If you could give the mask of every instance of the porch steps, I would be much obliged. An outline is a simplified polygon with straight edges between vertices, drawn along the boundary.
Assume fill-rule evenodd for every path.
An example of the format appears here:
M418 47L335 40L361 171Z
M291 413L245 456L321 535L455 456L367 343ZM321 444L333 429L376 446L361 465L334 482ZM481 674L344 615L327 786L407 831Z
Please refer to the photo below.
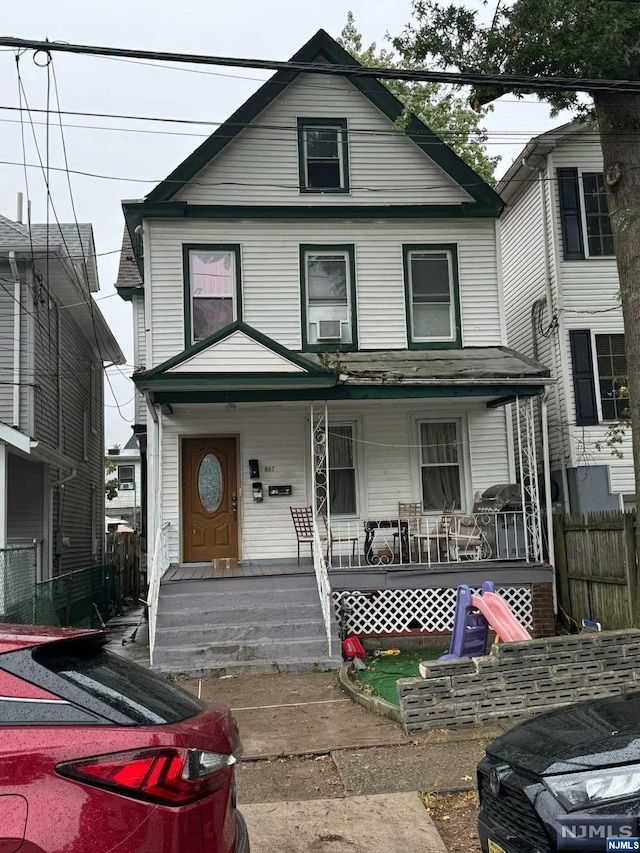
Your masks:
M161 584L153 661L154 667L166 672L192 674L202 672L235 673L336 667L341 663L336 623L334 630L331 658L328 652L326 634L314 575L307 572L298 574L174 581Z

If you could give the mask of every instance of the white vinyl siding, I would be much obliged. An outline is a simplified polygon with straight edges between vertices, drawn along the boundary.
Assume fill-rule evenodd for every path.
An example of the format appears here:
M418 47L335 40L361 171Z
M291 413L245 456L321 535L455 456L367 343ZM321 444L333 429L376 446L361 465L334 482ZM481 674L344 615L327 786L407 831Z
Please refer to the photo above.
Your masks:
M300 272L300 245L351 244L355 245L358 339L360 349L402 349L407 347L404 274L402 244L451 243L457 244L463 346L500 345L501 337L495 230L494 220L456 221L322 221L310 222L278 221L212 222L148 221L149 240L148 253L151 275L146 287L146 298L152 298L152 313L154 353L149 368L184 350L184 307L182 257L182 244L212 242L241 243L242 252L243 321L290 349L301 349Z
M133 341L134 364L135 368L146 367L146 342L145 325L144 296L133 296L132 301L134 330ZM134 420L135 424L145 424L146 410L143 394L136 390L135 393L135 416Z
M343 116L348 117L350 190L346 193L315 193L313 204L407 204L414 203L455 204L471 200L469 195L460 187L401 131L394 131L393 123L343 77L315 75L301 75L234 140L186 186L173 199L198 204L256 204L309 205L309 194L299 191L299 166L297 121L299 117L332 119Z
M311 499L309 452L309 405L284 403L277 406L240 406L230 412L222 406L204 405L189 411L178 406L173 416L163 418L162 476L163 522L169 522L170 560L176 563L180 558L181 535L179 437L191 435L238 436L239 506L242 559L290 558L296 556L296 542L289 506L309 506ZM461 453L464 469L464 512L472 509L474 491L482 491L492 485L509 482L508 447L504 411L487 409L485 398L472 403L437 400L411 401L377 401L354 408L352 404L329 404L330 424L356 424L355 458L358 471L358 519L395 517L399 502L419 500L419 472L417 464L415 423L417 419L459 420L463 425L461 432ZM259 458L265 499L262 503L253 503L248 459ZM292 485L292 496L283 498L268 497L268 485Z

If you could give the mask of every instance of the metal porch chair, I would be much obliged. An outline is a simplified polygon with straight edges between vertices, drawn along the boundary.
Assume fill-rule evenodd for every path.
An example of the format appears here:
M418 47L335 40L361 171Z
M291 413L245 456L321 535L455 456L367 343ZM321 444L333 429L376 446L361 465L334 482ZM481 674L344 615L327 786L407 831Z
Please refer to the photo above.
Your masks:
M312 507L290 507L292 518L297 539L297 565L300 566L300 548L301 544L309 544L311 551L311 558L313 561L313 547L314 541L313 518Z

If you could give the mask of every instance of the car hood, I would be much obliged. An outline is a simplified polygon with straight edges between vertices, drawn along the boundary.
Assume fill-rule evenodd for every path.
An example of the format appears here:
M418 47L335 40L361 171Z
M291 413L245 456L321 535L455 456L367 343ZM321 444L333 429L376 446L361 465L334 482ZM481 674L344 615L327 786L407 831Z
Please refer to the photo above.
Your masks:
M487 754L526 772L541 776L630 763L640 762L640 694L592 700L567 706L541 715L517 726L487 747Z

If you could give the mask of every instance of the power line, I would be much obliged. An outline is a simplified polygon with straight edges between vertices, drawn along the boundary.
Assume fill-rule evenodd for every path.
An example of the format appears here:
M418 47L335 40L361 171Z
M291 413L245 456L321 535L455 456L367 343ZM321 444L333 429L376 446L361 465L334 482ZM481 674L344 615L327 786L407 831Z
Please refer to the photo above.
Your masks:
M120 57L194 64L319 74L333 76L400 80L408 82L432 82L445 84L498 87L531 91L593 91L640 93L640 83L629 80L550 76L524 76L505 74L474 74L459 72L432 71L309 62L268 60L167 52L85 45L6 37L0 37L0 46L12 47L19 50L29 49L48 53L52 51L99 56Z

